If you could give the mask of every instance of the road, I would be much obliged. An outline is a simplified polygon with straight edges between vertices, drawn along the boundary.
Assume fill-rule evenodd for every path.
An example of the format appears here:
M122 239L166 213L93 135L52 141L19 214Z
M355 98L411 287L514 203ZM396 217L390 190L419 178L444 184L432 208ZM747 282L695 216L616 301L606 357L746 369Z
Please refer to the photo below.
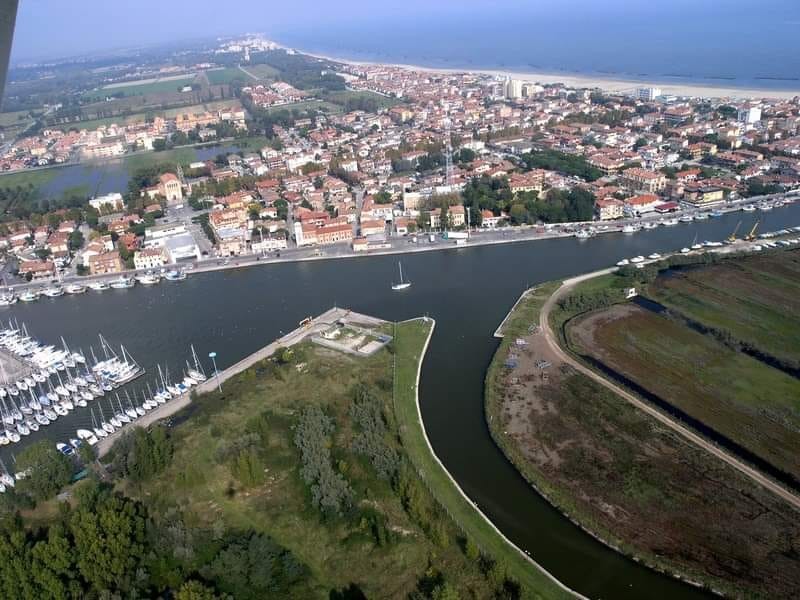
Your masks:
M685 438L728 464L753 481L800 510L800 497L772 480L760 472L714 444L651 405L587 367L562 349L550 325L549 315L555 303L578 284L589 279L613 272L615 267L583 275L565 281L546 301L540 313L540 327L551 350L562 361L589 378L613 392Z

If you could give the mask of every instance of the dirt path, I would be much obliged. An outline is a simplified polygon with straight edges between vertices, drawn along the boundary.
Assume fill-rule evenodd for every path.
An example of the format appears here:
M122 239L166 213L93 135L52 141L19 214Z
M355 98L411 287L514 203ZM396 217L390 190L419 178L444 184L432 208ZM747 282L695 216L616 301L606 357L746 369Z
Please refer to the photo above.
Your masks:
M541 338L544 339L552 354L559 362L567 364L579 372L607 388L688 440L707 451L736 469L753 481L772 492L779 497L800 509L800 497L770 479L754 468L713 444L690 429L655 408L582 364L564 351L559 344L556 336L550 327L549 314L558 299L569 292L580 282L612 272L615 269L607 269L564 281L561 287L547 299L540 313Z

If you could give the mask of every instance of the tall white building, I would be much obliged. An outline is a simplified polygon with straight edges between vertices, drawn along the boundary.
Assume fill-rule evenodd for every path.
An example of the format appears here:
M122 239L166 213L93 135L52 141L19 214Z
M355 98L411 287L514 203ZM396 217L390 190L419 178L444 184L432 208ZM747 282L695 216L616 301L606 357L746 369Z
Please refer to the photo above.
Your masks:
M643 88L638 88L636 92L637 98L643 101L653 101L658 97L662 95L662 89L655 87L647 87Z
M511 79L506 79L505 86L505 94L506 98L513 99L519 99L523 97L522 91L523 89L523 83L521 80Z
M742 122L746 124L752 124L757 122L761 120L761 108L756 106L746 106L739 109L737 115L738 121Z

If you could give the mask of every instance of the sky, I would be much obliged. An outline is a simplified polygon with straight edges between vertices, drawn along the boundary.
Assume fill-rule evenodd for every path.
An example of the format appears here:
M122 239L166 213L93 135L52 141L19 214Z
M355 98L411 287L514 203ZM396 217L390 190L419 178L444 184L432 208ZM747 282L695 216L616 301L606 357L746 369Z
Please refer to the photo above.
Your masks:
M401 0L296 0L277 2L270 0L237 0L230 2L215 0L19 0L19 11L11 61L71 56L102 50L249 32L260 32L277 39L313 39L315 35L347 40L364 35L376 40L381 30L391 34L394 24L399 29L435 37L439 26L445 29L467 21L480 24L483 19L525 25L525 32L515 33L515 42L524 47L527 38L543 32L558 33L568 45L576 29L602 43L610 28L618 35L625 36L628 30L642 32L651 29L654 34L682 28L686 23L730 21L744 26L756 12L766 21L787 24L794 38L800 31L800 0ZM725 39L725 45L737 43L737 39Z

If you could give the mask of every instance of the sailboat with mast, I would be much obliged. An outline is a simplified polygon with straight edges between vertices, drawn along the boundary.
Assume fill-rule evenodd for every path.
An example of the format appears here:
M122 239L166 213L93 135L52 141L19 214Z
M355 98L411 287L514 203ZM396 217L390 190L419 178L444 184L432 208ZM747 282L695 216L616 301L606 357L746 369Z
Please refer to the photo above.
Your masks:
M398 262L399 272L399 282L392 284L392 290L396 291L406 289L411 286L411 281L404 281L401 262Z

